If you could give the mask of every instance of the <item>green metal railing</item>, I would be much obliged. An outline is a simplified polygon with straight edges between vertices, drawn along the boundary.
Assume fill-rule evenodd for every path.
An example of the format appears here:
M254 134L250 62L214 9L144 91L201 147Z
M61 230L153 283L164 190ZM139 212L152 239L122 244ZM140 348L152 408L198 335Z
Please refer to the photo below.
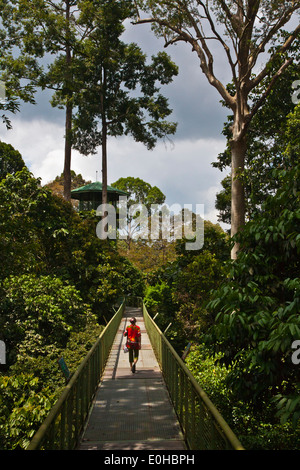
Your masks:
M206 394L153 320L150 316L144 304L143 305L143 312L146 329L154 351L162 371L169 393L172 402L183 431L186 442L190 450L221 450L226 449L243 450L242 445Z
M176 352L149 314L141 298L135 297L127 297L111 320L107 325L96 342L72 377L54 406L28 446L27 450L34 450L38 449L49 450L63 449L68 450L75 449L82 432L88 416L91 405L105 367L112 345L123 315L125 305L142 308L147 332L157 359L160 365L169 394L183 431L186 443L190 450L215 449L232 449L239 450L243 449L242 445Z
M114 316L107 325L92 348L73 375L47 417L35 435L26 450L35 450L39 449L48 450L71 450L75 448L85 423L96 391L106 363L125 308L125 302L123 302Z

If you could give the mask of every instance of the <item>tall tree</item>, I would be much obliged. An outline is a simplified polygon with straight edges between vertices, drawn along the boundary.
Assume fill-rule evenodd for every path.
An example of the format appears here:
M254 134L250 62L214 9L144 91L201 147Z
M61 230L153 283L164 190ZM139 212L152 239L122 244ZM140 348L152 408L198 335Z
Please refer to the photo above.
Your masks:
M293 343L298 341L300 329L299 304L300 298L300 284L299 280L300 260L299 256L300 246L300 211L299 207L300 184L300 156L299 147L300 105L288 117L284 141L286 145L285 156L285 167L273 168L273 178L280 182L278 189L264 201L261 213L257 212L252 219L238 235L244 250L231 268L231 272L228 278L213 294L212 301L208 307L216 317L208 341L215 348L224 352L224 360L232 366L228 379L230 387L239 393L239 398L261 405L263 398L273 399L278 393L282 395L279 405L283 418L287 419L294 415L296 424L300 417L299 394L299 365L293 361Z
M77 111L74 117L73 139L74 145L80 152L87 155L96 152L98 145L102 146L102 201L104 205L107 201L107 142L108 136L114 136L131 135L137 141L144 143L150 150L154 147L157 139L174 133L176 129L176 124L165 120L171 113L166 98L159 93L158 83L163 84L170 83L177 72L177 67L169 58L166 53L160 53L152 58L152 62L148 64L146 56L136 44L126 44L121 41L121 35L124 31L123 21L132 13L132 2L127 0L119 1L110 1L100 0L92 2L85 2L90 6L84 10L80 20L84 24L89 24L93 31L83 44L83 55L85 59L81 73L85 85L76 102Z
M72 61L71 24L71 17L72 13L71 8L78 2L71 2L66 0L65 5L65 17L66 21L65 42L65 59L66 71L64 87L66 96L65 101L66 110L65 129L65 149L64 172L64 196L68 201L71 197L71 158L72 146L71 142L72 120L72 112L73 108L72 104L73 86Z
M242 177L247 147L247 132L251 121L274 87L278 79L292 62L294 57L285 54L290 48L300 32L300 25L292 23L293 14L300 10L300 2L296 0L276 0L272 1L260 0L213 0L209 1L193 0L165 0L161 1L137 0L136 24L151 23L156 33L165 38L166 46L181 41L186 42L198 56L201 69L211 85L216 88L227 106L231 109L233 116L230 141L232 190L231 207L231 235L235 235L245 224L245 202L243 181ZM217 42L222 48L231 70L233 87L230 91L218 77L214 66L218 57L210 45ZM254 103L249 99L250 93L259 87L263 80L268 80L257 99ZM236 242L231 255L234 260L240 247ZM270 74L271 66L276 59L278 64L277 69ZM142 11L151 14L146 18L141 18L138 8ZM263 60L262 55L274 43L279 46L268 51ZM290 32L282 32L283 27L289 23Z
M287 116L294 110L298 91L294 92L297 86L300 68L300 62L299 39L294 42L290 52L295 60L278 79L276 85L250 123L248 131L248 141L244 175L244 184L246 201L246 220L250 220L256 212L261 210L261 206L268 196L273 193L279 188L280 182L272 177L273 168L286 167L286 159L285 152L286 142L285 135L288 122ZM230 223L231 209L230 205L231 197L231 177L227 175L222 182L223 190L217 195L216 208L220 210L219 220L225 223ZM218 168L222 171L230 166L231 157L229 144L225 151L218 156L218 161L213 163L214 167ZM223 134L230 140L231 135L230 128L232 121L232 116L228 116L228 120L225 124ZM251 98L254 102L259 99L262 87L265 86L264 81L257 93L253 92ZM272 68L274 74L279 64L273 63Z
M36 86L55 90L52 103L54 107L58 105L66 108L65 157L64 169L65 179L64 195L66 199L70 199L71 176L70 172L71 152L71 141L70 137L72 109L72 98L74 83L72 73L72 56L77 39L76 20L74 14L74 9L78 0L63 0L59 1L45 0L36 0L24 1L12 0L6 3L2 11L2 16L7 22L7 35L10 41L13 41L17 31L18 37L18 44L25 57L45 58L48 63L46 73L41 62L37 74L26 77L30 79L28 87ZM6 11L10 12L7 20L7 15ZM53 61L51 56L56 57Z
M80 1L76 0L62 0L54 2L50 0L34 0L22 2L19 6L24 26L24 42L27 48L35 52L41 50L42 55L47 55L48 65L37 81L37 85L54 91L51 101L52 106L61 108L65 110L65 138L64 161L64 199L71 200L71 169L72 135L73 97L82 85L78 72L78 55L81 43L89 32L88 28L79 28L78 23L78 12ZM49 59L50 54L54 59Z
M119 39L124 30L123 21L132 15L132 0L117 1L97 0L56 0L35 0L19 2L19 10L24 26L24 42L27 48L37 51L41 50L56 56L39 82L41 86L55 90L51 105L64 108L66 113L65 132L64 193L66 199L70 199L71 179L71 150L74 146L83 154L95 153L97 146L102 145L103 203L107 202L107 136L131 133L138 140L145 142L150 147L154 146L155 138L174 133L177 126L164 120L170 113L166 100L160 95L153 97L158 91L154 82L168 83L177 72L177 68L168 58L166 54L159 54L150 66L146 66L146 58L136 45L126 45ZM132 97L125 90L134 91L138 84L143 88L141 101ZM148 123L148 132L146 123L142 123L143 118L142 107L153 119ZM98 119L101 123L101 130L98 131Z
M14 28L18 27L20 31L21 43L24 51L33 55L43 57L43 68L40 68L39 73L32 82L43 89L47 88L54 91L51 101L51 105L65 110L65 135L64 164L64 196L66 200L71 200L71 163L72 141L72 123L74 104L74 95L80 92L84 84L81 79L80 64L82 57L82 44L91 32L90 25L81 21L82 11L86 10L91 2L82 0L25 0L21 2L17 0L11 0L12 8L14 12Z

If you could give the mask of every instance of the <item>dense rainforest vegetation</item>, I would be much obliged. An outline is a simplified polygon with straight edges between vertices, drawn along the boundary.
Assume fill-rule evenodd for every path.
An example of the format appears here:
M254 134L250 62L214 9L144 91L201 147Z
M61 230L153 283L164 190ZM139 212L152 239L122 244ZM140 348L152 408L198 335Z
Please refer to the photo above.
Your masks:
M162 330L172 323L166 334L180 355L190 341L193 345L185 362L247 449L298 449L300 440L298 365L291 362L293 341L298 338L299 326L299 177L298 148L294 130L299 124L299 107L289 116L286 131L288 142L286 147L284 165L272 169L274 180L281 182L274 194L269 196L239 236L244 250L236 261L230 261L231 238L217 225L205 220L205 244L198 252L185 250L185 240L148 242L144 240L133 240L129 246L125 241L107 241L98 239L95 232L97 220L94 213L81 213L59 195L60 177L46 188L28 171L19 153L9 145L1 143L0 223L1 227L1 283L0 324L1 338L7 346L7 365L1 366L0 385L1 414L0 421L0 440L2 449L24 449L61 392L65 382L57 363L58 357L64 357L71 372L75 370L113 313L123 295L143 295L150 314L160 313L156 320ZM73 173L73 179L81 184L83 178Z
M6 364L0 364L0 450L25 449L65 386L65 380L57 362L62 355L73 374L125 295L143 296L150 315L157 315L156 320L180 356L189 342L193 344L185 363L232 428L246 449L300 449L300 318L299 314L300 296L300 110L299 99L292 100L293 85L299 78L299 44L293 45L294 63L277 76L276 85L269 94L269 81L287 50L282 50L268 66L269 76L258 85L262 88L251 96L252 103L259 103L260 107L249 127L245 167L241 177L245 190L245 226L232 238L218 225L205 221L204 247L197 251L185 251L185 240L100 240L96 235L97 215L93 212L78 212L75 202L69 200L70 189L85 183L83 178L70 170L70 159L66 161L64 174L45 187L31 174L18 150L4 142L0 143L0 338L6 347ZM21 10L15 10L16 2L1 2L3 26L8 30L0 36L3 46L2 66L5 72L7 99L2 118L7 127L11 125L6 112L17 112L20 100L33 102L35 87L54 89L53 105L66 109L66 152L69 156L78 136L84 136L87 148L96 148L102 137L94 119L101 114L98 108L86 119L99 90L91 79L91 102L85 102L80 83L83 69L87 80L89 60L96 48L106 54L105 41L99 48L102 28L92 29L94 18L102 2L60 2L60 11L55 2L23 1ZM106 67L118 63L107 57L98 57L102 76L112 72L126 78L126 87L133 92L139 82L145 97L132 101L126 93L115 102L113 89L110 96L118 111L126 109L126 123L118 121L116 110L112 106L111 135L120 136L129 132L138 140L152 146L157 138L176 131L175 125L164 120L170 112L166 99L158 94L157 81L169 83L177 69L165 54L159 54L148 69L141 50L119 43L124 13L117 20L116 42L122 53L124 69ZM113 184L131 193L132 202L163 204L165 197L160 190L139 179L124 176ZM231 176L226 176L216 202L222 223L231 221ZM229 169L232 115L222 130L228 141L228 146L213 165L221 171ZM47 52L57 57L46 73L40 67L39 60ZM106 27L113 28L115 16L120 10L106 11ZM143 126L144 107L151 117L152 133ZM78 4L82 6L82 16L70 15L70 7ZM240 250L234 262L229 256L234 243ZM11 53L12 47L19 48L21 55L16 59ZM234 95L234 84L228 84L227 91ZM115 2L103 2L109 10ZM87 36L87 49L80 49ZM77 132L72 135L72 121Z
M95 219L79 215L70 204L41 185L25 167L15 173L11 167L9 175L1 174L0 195L1 255L0 294L0 337L6 346L6 365L1 365L0 388L0 440L2 449L24 448L66 383L56 361L63 355L71 371L74 371L94 342L120 302L120 297L127 294L136 295L144 291L144 280L142 274L126 259L119 255L115 247L97 238L95 234ZM15 154L21 163L21 156L8 144L1 144L1 163L6 161L6 155Z

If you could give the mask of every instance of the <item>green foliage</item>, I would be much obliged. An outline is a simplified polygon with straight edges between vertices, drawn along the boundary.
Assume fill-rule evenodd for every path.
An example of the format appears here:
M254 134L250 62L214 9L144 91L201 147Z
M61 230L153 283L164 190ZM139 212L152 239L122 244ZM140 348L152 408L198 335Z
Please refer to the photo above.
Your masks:
M125 178L119 178L112 186L127 193L127 216L126 227L120 229L120 238L125 238L129 250L132 245L132 240L140 238L148 238L149 217L157 208L163 204L165 200L165 196L158 187L153 186L139 178L129 177ZM147 233L146 237L142 237L141 233Z
M166 327L171 320L173 319L175 310L175 306L172 297L172 289L165 282L161 282L161 283L148 287L145 296L144 301L149 313L153 316L158 313L160 318L158 318L158 322L163 326Z
M189 369L202 388L207 394L241 442L246 450L295 450L299 449L300 441L300 426L294 427L291 422L279 423L275 416L276 410L274 403L264 404L260 407L253 409L251 402L241 399L227 383L227 378L232 369L230 366L226 367L221 360L223 353L219 353L214 356L211 355L210 347L208 349L202 344L192 347L190 352L186 360L186 364ZM290 408L293 408L293 403L290 399L289 404Z
M166 331L165 335L172 345L179 353L183 351L186 346L186 334L185 330L177 319L177 303L174 297L174 291L167 283L163 281L147 288L144 300L147 309L152 316L156 316L155 320L162 332Z
M65 348L62 353L71 374L76 371L77 368L83 359L94 344L103 330L105 326L99 324L95 321L95 317L91 314L88 314L85 329L75 332L71 332L68 342Z
M190 341L199 341L199 337L209 326L213 319L206 308L206 303L210 300L211 292L226 278L228 270L224 260L228 257L230 248L227 237L221 228L209 222L205 221L204 249L193 252L185 250L185 240L177 241L176 246L177 256L175 260L162 267L148 276L148 286L145 297L145 303L151 315L159 314L156 319L159 326L163 331L171 322L172 324L166 335L177 351L181 353Z
M4 449L25 448L65 385L65 381L57 362L62 355L72 375L103 329L100 323L107 322L114 313L113 307L118 305L120 297L127 294L142 295L144 288L143 276L129 261L118 254L113 243L107 243L98 239L95 232L97 221L93 215L81 217L74 211L73 206L43 187L25 167L20 171L13 172L0 181L0 246L1 250L0 285L0 338L6 343L7 365L1 367L0 384L0 440Z
M158 82L165 84L172 81L172 77L178 73L177 67L169 58L166 53L161 53L152 58L152 63L148 64L146 56L136 44L124 45L116 35L115 27L120 21L120 17L114 17L113 22L114 35L109 34L111 26L105 30L100 27L96 29L92 37L85 42L83 55L86 59L81 68L81 78L84 84L81 94L76 95L75 103L78 109L74 116L73 137L74 147L84 154L95 153L97 146L102 145L108 135L112 136L131 135L136 141L144 143L148 149L153 149L158 139L176 132L176 124L166 120L171 113L167 99L159 93ZM114 1L106 5L106 9L114 8ZM102 37L104 30L107 36Z
M39 426L46 417L54 402L54 395L50 392L48 387L42 388L38 378L31 374L24 374L12 376L0 376L0 407L1 411L0 418L0 450L25 449Z
M120 296L127 295L139 296L143 295L144 289L144 281L142 275L128 260L120 258L115 255L115 259L111 257L105 259L89 273L89 277L91 280L91 284L89 288L87 299L93 310L97 314L99 321L104 313L107 316L107 314L113 312L112 307L118 300Z
M300 336L299 304L300 300L299 267L300 236L299 186L299 164L289 170L274 170L273 175L282 185L274 197L268 197L262 209L262 215L258 215L251 220L237 237L241 244L242 250L239 254L237 261L233 263L230 279L215 294L209 306L216 316L216 323L209 338L224 354L226 362L235 365L228 377L228 383L240 396L256 405L263 400L268 403L277 393L297 397L297 385L299 378L297 366L291 362L293 341ZM299 402L294 400L292 410L295 414L299 412Z
M63 172L60 176L56 176L56 178L52 181L46 184L45 187L51 189L52 193L59 195L63 198L64 190L64 186L65 178ZM91 181L85 181L81 174L76 174L72 169L70 173L71 179L71 190L75 189L84 185L92 183ZM78 201L73 199L71 200L73 207L78 207Z
M159 52L148 65L146 56L137 44L126 44L121 41L121 36L124 31L124 21L133 14L133 5L131 1L102 1L92 2L85 0L70 3L70 14L68 15L64 4L53 7L52 2L44 2L43 8L27 6L27 18L33 16L35 23L35 35L42 38L44 50L56 54L56 58L42 78L40 85L56 89L52 102L52 106L65 107L68 103L73 109L72 130L68 136L70 142L84 155L94 153L99 145L106 147L107 135L118 136L131 134L135 140L145 144L149 148L154 148L157 139L176 132L176 124L166 121L171 112L167 99L159 93L158 83L168 84L178 72L177 68L165 52ZM40 24L45 25L42 30Z
M152 284L151 279L153 272L156 279L156 274L152 271L164 267L168 263L176 259L175 247L175 243L164 240L155 240L151 242L151 241L140 239L134 240L129 245L127 240L118 240L117 244L119 252L128 259L142 272L149 283Z
M225 269L223 263L218 260L215 255L205 249L201 254L194 257L189 264L180 271L176 280L176 293L179 297L188 293L189 299L193 300L196 302L203 303L209 293L218 283L224 277Z
M195 256L188 265L183 267L180 271L174 283L174 292L173 296L178 306L178 310L176 314L177 320L185 332L188 340L196 339L203 330L206 330L211 323L212 319L205 307L206 302L210 299L211 291L217 288L228 272L222 261L218 260L214 254L207 250L203 250L201 254Z
M82 360L93 345L104 328L104 326L98 324L94 315L90 312L86 312L86 322L85 327L77 331L72 330L69 335L68 340L64 348L60 348L55 345L49 345L38 355L34 356L30 354L19 357L17 361L9 369L9 373L13 376L21 374L26 370L31 373L40 380L40 384L47 384L51 393L55 393L58 397L65 384L65 379L58 365L58 359L63 356L70 372L72 375L80 364Z
M11 145L0 141L0 181L5 178L7 174L13 174L17 172L17 171L21 171L25 164L22 157L20 153L14 149Z
M75 236L71 238L70 233L73 227L80 224L80 217L74 213L71 206L58 197L53 196L50 190L41 187L38 179L33 178L25 166L22 170L13 175L8 175L0 184L0 224L1 230L0 245L3 256L0 271L0 280L11 274L16 274L28 272L41 273L57 272L56 274L63 275L72 258L70 251L71 244L69 239L76 240Z
M226 420L232 412L232 392L227 386L225 381L229 371L225 366L216 361L223 356L219 353L216 357L212 357L209 350L202 345L198 345L196 346L192 346L191 350L186 360L186 364L189 369L202 388L207 394L218 409L222 409L222 414L226 415Z
M38 182L30 176L28 170L24 168L25 169L15 175L8 175L0 184L0 225L1 229L0 242L1 252L3 255L0 270L0 278L2 279L11 273L23 272L29 269L33 265L37 267L36 259L40 260L41 247L39 240L31 236L30 228L37 215L40 206L47 196L46 192L40 191L38 186Z
M15 2L11 2L6 0L0 0L1 23L0 32L0 46L2 51L0 61L1 95L0 106L2 122L5 124L7 129L11 129L12 127L10 116L12 112L14 114L20 110L20 103L23 101L35 104L34 98L35 90L34 82L39 74L39 66L38 68L36 57L26 51L22 42L22 32L20 26L20 17L16 11L15 6ZM5 90L5 99L1 98Z
M280 181L272 176L273 168L285 168L287 161L286 146L290 147L297 138L299 121L296 117L292 118L294 110L297 115L297 109L291 99L293 82L299 79L299 38L292 47L293 62L277 80L276 85L252 120L248 130L247 151L243 176L243 182L245 187L247 219L251 219L255 212L259 212L262 204L268 196L280 188ZM219 211L219 220L230 224L231 212L230 202L231 198L231 176L226 176L222 182L223 190L217 194L216 207ZM218 156L218 161L213 163L213 166L222 170L230 167L231 161L229 141L231 137L232 118L228 116L228 120L224 126L223 133L228 140L227 149ZM257 102L259 95L263 93L269 82L269 76L273 75L282 58L277 56L270 67L269 74L252 95L253 102ZM294 128L292 133L288 131L291 118L294 122ZM233 88L230 83L228 89Z
M59 368L57 360L62 354L72 375L73 374L102 331L104 327L98 325L92 313L87 313L85 327L73 329L70 333L67 345L62 349L51 343L56 338L52 335L48 340L48 344L40 351L36 351L36 356L29 351L27 355L23 354L9 369L9 375L0 375L0 435L1 449L25 449L40 425L46 417L65 385L65 380Z
M67 281L79 291L81 297L86 303L90 303L94 311L100 319L104 309L110 308L109 313L113 313L111 306L119 297L127 293L143 292L143 281L141 273L128 262L119 256L113 244L109 244L97 238L95 230L97 220L92 217L80 217L73 209L71 205L59 197L52 194L50 190L41 187L25 167L21 172L6 177L0 184L0 225L1 229L0 246L3 255L0 271L0 279L4 279L10 275L30 273L41 275L51 274Z
M144 204L149 210L151 204L162 204L165 200L165 196L156 186L152 186L148 183L139 178L128 177L126 178L119 178L116 182L112 183L112 186L125 192L128 194L128 199L127 203L129 206L133 204Z
M14 362L13 358L20 360L24 357L34 357L48 355L50 351L65 347L67 341L72 330L78 331L85 326L86 318L86 307L75 288L57 278L48 276L36 276L27 274L19 276L11 276L4 280L1 286L1 301L0 305L1 319L1 329L9 351L8 361Z
M201 255L204 251L208 251L214 255L218 260L225 262L227 261L230 255L230 243L228 235L224 231L218 224L214 224L209 221L204 220L204 244L203 249L194 251L194 250L187 251L185 248L186 239L176 240L176 251L178 255L178 263L181 267L192 261L195 255Z

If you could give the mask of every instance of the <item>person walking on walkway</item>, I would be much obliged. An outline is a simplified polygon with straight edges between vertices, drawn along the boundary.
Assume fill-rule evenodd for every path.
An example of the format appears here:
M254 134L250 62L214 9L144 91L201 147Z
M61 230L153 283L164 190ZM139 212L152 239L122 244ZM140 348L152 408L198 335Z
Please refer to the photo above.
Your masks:
M136 368L136 364L138 360L139 355L139 351L141 348L141 334L140 327L136 325L136 318L132 317L130 320L130 325L126 329L123 336L127 336L127 340L126 345L129 351L129 358L130 366L132 373L135 373Z

